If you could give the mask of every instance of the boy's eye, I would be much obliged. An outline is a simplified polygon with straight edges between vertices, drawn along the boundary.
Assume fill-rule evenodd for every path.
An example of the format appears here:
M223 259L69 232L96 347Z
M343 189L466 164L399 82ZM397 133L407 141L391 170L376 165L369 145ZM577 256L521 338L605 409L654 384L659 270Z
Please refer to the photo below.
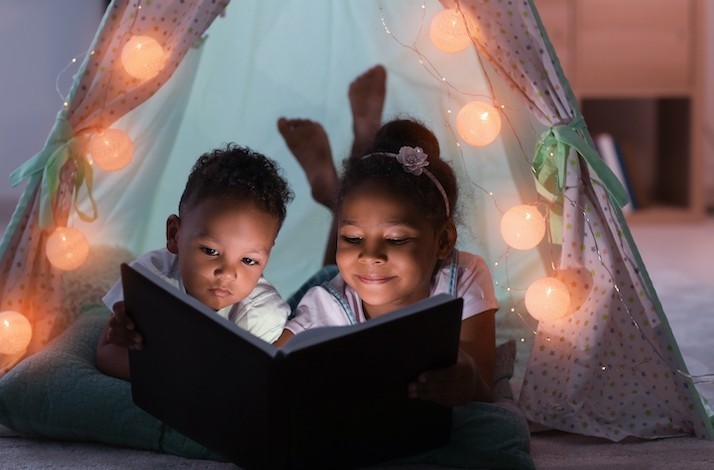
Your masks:
M247 265L250 266L257 265L258 263L259 262L255 260L250 258L245 257L247 258L242 258L242 262Z
M219 254L217 250L207 247L201 247L202 252L209 256L218 256L218 254Z

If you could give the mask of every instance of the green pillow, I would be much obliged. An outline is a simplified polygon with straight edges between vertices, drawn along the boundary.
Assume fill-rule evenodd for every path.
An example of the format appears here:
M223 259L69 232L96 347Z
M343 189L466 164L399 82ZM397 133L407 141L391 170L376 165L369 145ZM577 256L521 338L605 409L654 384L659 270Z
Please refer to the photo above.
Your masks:
M510 381L513 376L516 354L516 343L514 339L510 339L503 343L496 348L494 375L494 381L492 387L494 401L501 402L513 401L514 397Z
M135 405L132 399L130 383L104 374L95 367L95 353L99 337L110 312L102 305L87 305L73 324L62 334L49 343L44 350L23 360L0 379L0 423L16 431L55 439L96 442L120 446L153 450L193 458L222 460L212 452L167 426Z

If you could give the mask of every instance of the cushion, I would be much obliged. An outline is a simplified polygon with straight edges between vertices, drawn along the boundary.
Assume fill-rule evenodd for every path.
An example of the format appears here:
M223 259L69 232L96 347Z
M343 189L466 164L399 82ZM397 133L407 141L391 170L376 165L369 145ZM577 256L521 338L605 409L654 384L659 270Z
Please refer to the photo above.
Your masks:
M0 423L16 431L56 439L86 441L165 452L191 458L221 459L212 452L167 426L135 405L132 400L130 382L104 375L95 367L95 353L99 336L110 313L102 304L85 305L77 319L66 331L49 343L44 350L25 359L0 379Z
M84 264L77 269L64 272L62 276L62 307L60 311L60 317L55 322L55 329L52 337L56 336L62 332L75 321L83 306L89 304L101 303L101 299L111 286L120 279L119 267L121 263L131 261L135 256L129 251L121 247L104 245L91 245L88 257Z
M511 378L513 377L516 354L516 340L510 339L503 343L496 348L494 378L492 389L494 400L496 402L514 401L514 396L511 385Z

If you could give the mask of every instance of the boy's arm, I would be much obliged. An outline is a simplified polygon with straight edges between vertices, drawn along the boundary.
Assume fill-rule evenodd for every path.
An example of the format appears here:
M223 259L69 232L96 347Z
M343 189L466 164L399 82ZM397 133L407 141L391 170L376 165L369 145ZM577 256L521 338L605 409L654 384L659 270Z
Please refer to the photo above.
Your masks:
M97 368L105 374L124 379L130 380L128 348L141 349L143 342L141 335L136 331L134 322L126 315L123 300L113 304L113 312L101 334L97 350L96 358Z
M101 334L96 354L96 363L98 370L108 375L126 380L130 380L130 372L129 365L128 348L119 346L109 342L109 333L110 327L109 322L105 326Z
M273 343L275 346L280 347L284 346L286 342L294 336L293 332L287 329L284 329L282 333L278 339Z

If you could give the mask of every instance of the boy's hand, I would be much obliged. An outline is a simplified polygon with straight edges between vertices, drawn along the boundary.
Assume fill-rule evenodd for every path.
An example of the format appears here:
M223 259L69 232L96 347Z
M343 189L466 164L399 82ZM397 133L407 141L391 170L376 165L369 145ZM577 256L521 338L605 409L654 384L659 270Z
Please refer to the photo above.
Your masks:
M456 363L446 368L424 372L416 380L408 385L408 393L411 398L419 398L432 401L440 405L451 406L463 405L472 401L478 384L476 367L472 358L460 349L459 350Z
M121 347L132 349L141 349L143 345L143 337L136 331L134 322L126 315L124 301L119 301L113 305L113 315L110 317L106 333L108 342Z

